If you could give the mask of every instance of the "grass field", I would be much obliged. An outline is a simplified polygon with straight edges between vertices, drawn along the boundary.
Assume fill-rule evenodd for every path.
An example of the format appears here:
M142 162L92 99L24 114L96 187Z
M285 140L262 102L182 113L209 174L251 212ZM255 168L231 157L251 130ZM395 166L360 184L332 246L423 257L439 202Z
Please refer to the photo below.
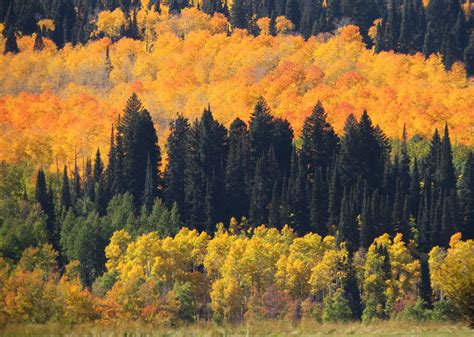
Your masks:
M319 324L312 322L305 322L295 325L282 321L266 321L248 325L230 326L223 327L210 324L195 324L174 329L160 327L152 324L134 323L121 323L70 325L58 324L36 325L11 325L0 330L0 336L28 337L33 336L86 336L97 337L121 336L126 337L143 336L207 336L211 337L218 336L328 336L422 336L426 337L463 336L474 336L474 330L469 328L466 324L428 323L418 323L394 321L375 323L369 325L360 323L338 324Z

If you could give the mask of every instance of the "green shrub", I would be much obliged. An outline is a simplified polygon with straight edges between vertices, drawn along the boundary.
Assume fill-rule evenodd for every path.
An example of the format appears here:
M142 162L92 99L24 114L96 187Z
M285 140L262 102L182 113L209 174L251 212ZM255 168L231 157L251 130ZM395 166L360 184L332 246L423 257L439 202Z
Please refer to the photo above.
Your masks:
M431 313L431 319L435 321L456 321L461 319L461 315L458 310L452 302L448 300L445 300L434 303L432 312Z
M342 290L337 290L335 294L326 298L324 302L324 307L322 317L324 322L349 322L352 318L352 312L350 308L348 300L344 296Z
M401 320L412 321L425 321L430 319L431 314L431 310L426 308L424 302L419 298L414 304L410 304L406 305L404 309L398 314L397 318Z

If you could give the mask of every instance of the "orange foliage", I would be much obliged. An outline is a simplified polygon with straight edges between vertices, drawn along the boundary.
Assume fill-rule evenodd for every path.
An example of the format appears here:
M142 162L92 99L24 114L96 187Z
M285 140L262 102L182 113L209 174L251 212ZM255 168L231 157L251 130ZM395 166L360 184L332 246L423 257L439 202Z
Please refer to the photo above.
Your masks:
M145 48L145 41L122 39L112 44L108 38L91 42L85 46L67 46L63 49L47 48L40 52L33 51L33 37L19 38L20 54L0 55L0 67L7 70L0 73L1 92L0 101L0 160L17 161L25 158L37 164L54 165L57 157L59 164L72 162L75 148L80 156L92 155L98 145L105 153L109 140L110 128L131 92L136 91L152 115L162 142L170 120L179 112L190 118L196 118L209 102L216 118L228 126L236 116L247 120L259 95L265 97L275 115L287 118L298 133L305 118L318 100L322 102L335 129L340 132L347 115L353 112L358 115L366 108L372 119L391 137L399 136L404 123L411 134L427 135L448 121L452 137L457 142L474 145L472 134L474 126L474 85L466 80L463 67L456 64L450 72L445 71L439 56L434 55L427 59L422 55L403 55L387 52L376 54L365 48L357 27L347 26L325 42L312 38L306 41L299 36L279 34L275 37L264 35L255 37L237 29L231 36L227 35L228 23L222 15L211 17L194 9L185 9L180 17L162 18L152 29L156 34L151 48ZM111 67L106 62L106 47L109 46Z

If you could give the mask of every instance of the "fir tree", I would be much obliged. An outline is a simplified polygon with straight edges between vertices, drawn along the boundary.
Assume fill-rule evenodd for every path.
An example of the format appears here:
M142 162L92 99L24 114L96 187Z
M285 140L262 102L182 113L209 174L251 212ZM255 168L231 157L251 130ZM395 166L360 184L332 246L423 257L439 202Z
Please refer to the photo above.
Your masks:
M95 183L97 183L102 179L104 170L104 165L102 160L101 157L100 149L98 148L96 152L93 169L93 179Z
M310 226L312 231L317 233L321 235L322 237L326 236L327 232L326 224L328 220L327 210L328 208L328 201L327 197L328 193L327 184L327 180L324 171L320 168L315 170L314 177L314 181L312 185L310 204Z
M232 2L231 11L230 16L231 14L231 22L233 26L234 27L243 29L248 27L248 17L249 15L247 7L247 0L236 0Z
M70 189L69 180L68 174L66 165L65 167L64 165L64 169L62 182L60 199L60 203L63 209L63 210L67 212L72 205Z
M148 213L151 211L156 194L157 191L154 189L153 180L152 174L153 174L152 166L150 158L148 156L147 162L145 178L145 186L142 199L143 201L143 205L145 209Z
M464 57L464 61L466 68L467 75L470 76L474 74L474 31L470 34L468 46L465 48L463 56Z
M166 204L169 206L176 202L178 209L184 209L185 197L185 172L187 164L188 152L190 129L190 125L188 119L179 114L170 124L170 133L167 140L167 145L168 163L165 172L166 188L164 193Z
M474 156L472 152L470 152L463 169L461 177L459 184L459 195L461 202L461 214L462 218L461 225L462 223L461 230L462 236L464 240L474 239Z
M455 168L454 170L452 151L451 144L449 136L448 125L445 125L444 135L443 139L441 143L441 147L440 151L438 181L439 185L448 193L455 187L456 183Z
M37 175L35 193L35 198L47 218L46 225L46 230L48 238L48 242L52 244L53 248L57 251L59 251L59 247L58 232L56 227L54 207L53 194L50 186L49 191L46 184L46 179L44 171L40 169Z
M229 135L229 152L227 160L227 165L225 175L225 190L227 209L227 219L234 217L238 219L247 214L249 209L249 193L248 189L249 185L249 143L247 126L242 120L237 118L230 126Z
M338 234L338 242L345 242L348 250L351 254L357 250L358 246L358 235L357 228L356 217L354 213L354 208L352 204L352 201L346 188L344 190L341 206L340 220Z
M327 120L327 116L321 103L319 101L313 109L311 115L306 118L303 127L301 138L302 142L301 155L301 159L304 166L309 174L312 175L316 167L326 170L330 164L333 156L338 150L339 139L331 125Z

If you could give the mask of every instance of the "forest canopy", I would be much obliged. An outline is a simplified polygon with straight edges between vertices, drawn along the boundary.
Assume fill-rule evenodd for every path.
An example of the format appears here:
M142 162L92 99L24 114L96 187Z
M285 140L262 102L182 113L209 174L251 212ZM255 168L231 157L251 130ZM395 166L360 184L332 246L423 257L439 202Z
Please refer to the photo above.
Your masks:
M26 159L33 163L47 166L72 162L75 154L84 157L92 155L98 145L106 150L111 123L116 121L121 108L132 92L137 92L152 115L158 134L166 136L167 124L179 113L193 120L210 103L216 117L228 127L235 116L247 120L259 96L265 97L274 114L288 119L298 135L304 120L317 100L322 101L337 132L341 132L346 118L351 112L359 116L363 110L369 111L374 121L384 129L389 137L396 137L405 123L411 134L429 135L426 125L441 127L448 121L454 142L472 145L472 123L474 111L474 88L466 77L464 67L456 62L449 72L445 70L440 56L434 54L428 58L421 54L407 55L390 52L375 53L365 45L357 26L347 26L340 29L335 36L304 39L299 36L284 34L254 36L243 30L235 30L231 36L227 35L227 18L218 13L211 17L195 9L182 9L180 16L162 17L149 30L153 32L147 40L123 38L113 42L108 38L90 41L85 45L67 45L60 49L47 39L43 39L45 47L41 51L35 50L35 36L23 36L17 40L21 53L0 55L1 73L0 115L2 126L0 141L0 157L10 163Z

